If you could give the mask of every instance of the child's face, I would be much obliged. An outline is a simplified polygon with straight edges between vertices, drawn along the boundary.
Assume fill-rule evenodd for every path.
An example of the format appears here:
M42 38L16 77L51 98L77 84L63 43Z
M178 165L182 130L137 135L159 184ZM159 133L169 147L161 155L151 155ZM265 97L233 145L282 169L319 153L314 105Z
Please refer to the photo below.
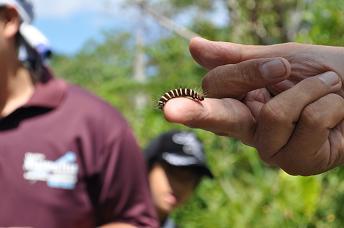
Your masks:
M163 163L156 163L150 171L149 176L150 187L154 203L160 217L165 217L173 211L177 207L184 203L191 195L198 183L200 179L199 175L195 171L195 169L190 168L176 167Z

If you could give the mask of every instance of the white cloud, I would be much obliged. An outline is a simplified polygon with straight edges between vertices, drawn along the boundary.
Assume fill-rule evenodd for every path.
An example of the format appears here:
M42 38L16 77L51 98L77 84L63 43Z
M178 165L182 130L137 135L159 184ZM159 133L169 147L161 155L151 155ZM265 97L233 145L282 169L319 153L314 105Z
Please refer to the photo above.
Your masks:
M119 13L123 14L124 9L122 8L123 0L96 0L98 1L90 0L57 0L59 1L53 0L32 0L35 8L36 16L41 19L45 18L54 19L63 19L68 18L80 12L95 12L104 13L119 14Z

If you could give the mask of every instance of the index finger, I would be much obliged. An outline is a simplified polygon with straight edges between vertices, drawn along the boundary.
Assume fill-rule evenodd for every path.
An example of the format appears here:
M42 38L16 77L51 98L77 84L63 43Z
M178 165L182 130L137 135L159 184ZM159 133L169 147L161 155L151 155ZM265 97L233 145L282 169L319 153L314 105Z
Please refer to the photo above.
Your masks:
M163 109L166 120L170 122L178 123L194 128L200 128L214 133L220 135L224 135L234 137L241 140L247 144L251 144L255 122L254 118L248 108L238 100L229 98L217 99L206 98L199 103L187 98L175 98L168 101L165 105Z
M208 97L217 98L223 98L227 97L236 98L241 98L249 92L253 90L258 89L283 81L289 77L291 69L289 62L283 58L262 58L244 61L237 64L229 64L217 67L207 73L207 75L203 78L202 85L203 90Z
M267 46L261 45L246 45L227 42L214 41L210 41L200 37L196 37L190 40L189 49L192 56L198 63L209 70L221 65L230 64L235 64L243 61L257 58L280 57L286 56L286 54L290 55L295 49L294 47L299 46L298 51L300 51L300 46L294 43L282 44L271 45Z

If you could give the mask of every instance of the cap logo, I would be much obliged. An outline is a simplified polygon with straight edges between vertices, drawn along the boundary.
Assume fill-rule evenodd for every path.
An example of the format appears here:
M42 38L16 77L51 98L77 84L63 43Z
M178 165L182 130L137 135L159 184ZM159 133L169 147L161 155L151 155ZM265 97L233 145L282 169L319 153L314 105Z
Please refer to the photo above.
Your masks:
M202 146L197 139L193 133L192 133L180 132L182 133L177 133L172 136L172 141L177 144L179 144L183 146L183 151L187 154L193 155L194 156L200 160L202 161L204 160L204 156L202 150Z
M163 155L162 156L165 161L168 161L168 163L173 165L176 166L186 166L194 164L198 164L197 158L193 157L187 157L174 154L167 153L163 153Z

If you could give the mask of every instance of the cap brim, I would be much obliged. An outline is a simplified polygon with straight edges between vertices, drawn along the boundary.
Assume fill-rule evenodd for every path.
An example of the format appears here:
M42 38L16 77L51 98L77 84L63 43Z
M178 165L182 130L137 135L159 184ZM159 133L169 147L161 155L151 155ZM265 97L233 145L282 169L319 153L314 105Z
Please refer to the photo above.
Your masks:
M202 176L207 176L211 178L214 178L213 174L211 172L207 166L203 163L198 160L194 157L189 156L185 156L174 153L170 153L166 152L162 154L161 159L170 165L178 167L192 167L196 168L200 170L202 174Z
M202 176L206 176L212 179L214 178L213 174L212 173L209 169L208 167L204 166L199 166L195 165L197 166L192 166L201 171Z

